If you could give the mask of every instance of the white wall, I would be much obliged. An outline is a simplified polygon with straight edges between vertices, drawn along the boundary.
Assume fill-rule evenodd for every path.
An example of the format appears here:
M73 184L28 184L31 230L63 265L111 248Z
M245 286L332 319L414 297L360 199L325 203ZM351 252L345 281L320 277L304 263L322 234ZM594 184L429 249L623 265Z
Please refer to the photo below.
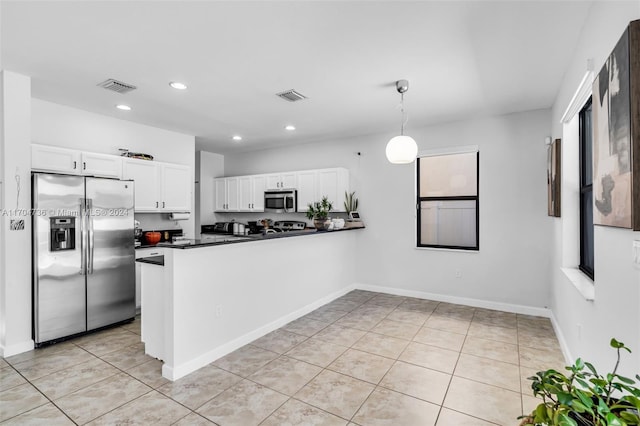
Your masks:
M477 144L480 151L480 249L479 253L415 249L415 165L391 165L385 158L385 146L392 134L366 136L357 138L225 156L225 174L229 176L246 174L340 166L350 169L352 191L356 190L361 203L360 211L368 228L358 234L358 256L356 278L360 283L388 287L397 290L432 294L503 309L544 308L549 304L549 252L551 248L551 219L546 216L546 148L543 139L550 134L548 109L504 116L409 130L422 150ZM457 270L463 275L456 279Z
M32 142L36 143L115 155L120 155L118 148L126 148L134 152L141 152L153 155L155 161L175 163L191 166L192 176L195 176L195 137L191 136L85 111L37 99L32 99ZM192 215L190 220L180 221L178 225L168 219L168 215L160 214L144 214L135 216L141 223L143 229L173 229L180 226L188 236L194 236L195 220ZM192 213L194 210L195 196L192 196ZM190 190L195 194L194 184Z
M30 173L30 116L31 82L29 77L6 71L1 71L0 86L2 90L0 113L2 118L0 162L1 198L0 226L2 230L0 242L0 356L8 356L34 348L31 333L31 218L26 214L15 213L11 214L6 211L16 210L16 202L19 209L27 209L31 208ZM11 219L24 220L24 230L9 230ZM19 193L16 176L21 180Z
M629 375L636 374L640 369L640 270L632 266L632 242L640 239L640 232L601 226L595 226L595 302L589 302L576 290L560 269L568 253L576 252L573 246L579 241L569 241L567 236L575 233L575 222L578 218L565 216L566 210L563 205L563 218L554 220L553 233L551 305L569 352L573 358L582 357L596 364L600 369L608 371L613 367L615 353L608 345L611 336L623 341L633 350L633 354L624 357L621 373ZM577 138L571 134L564 135L560 119L586 71L587 59L593 59L596 73L600 70L606 58L630 21L640 18L640 2L636 0L624 2L594 2L569 68L566 73L552 110L553 137L563 137L563 143L577 143ZM563 189L577 180L577 165L563 165ZM563 204L576 205L577 191L563 192ZM576 132L575 126L567 126L567 132ZM573 175L566 175L566 170L571 170Z
M217 220L214 211L215 206L214 199L214 178L220 177L224 177L224 156L206 151L198 151L196 154L196 193L198 194L196 207L196 211L198 215L196 222L196 234L200 233L200 226L213 224Z

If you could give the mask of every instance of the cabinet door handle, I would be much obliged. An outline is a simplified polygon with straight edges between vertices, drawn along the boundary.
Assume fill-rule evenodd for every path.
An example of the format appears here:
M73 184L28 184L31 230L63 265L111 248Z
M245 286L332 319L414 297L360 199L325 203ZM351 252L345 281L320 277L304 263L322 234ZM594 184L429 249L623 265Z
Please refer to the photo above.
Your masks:
M165 208L165 203L164 200L162 203L162 207Z
M73 161L73 169L75 170L77 167L77 161Z
M156 201L156 208L160 207L159 206L159 202Z
M86 162L83 162L83 170L86 170Z

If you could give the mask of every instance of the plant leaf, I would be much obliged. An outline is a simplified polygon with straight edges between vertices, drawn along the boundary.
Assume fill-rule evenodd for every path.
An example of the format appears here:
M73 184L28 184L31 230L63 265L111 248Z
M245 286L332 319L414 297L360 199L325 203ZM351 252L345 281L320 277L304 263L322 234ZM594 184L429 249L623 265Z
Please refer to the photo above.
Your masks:
M608 413L605 418L606 418L607 424L609 426L627 426L627 425L612 413Z

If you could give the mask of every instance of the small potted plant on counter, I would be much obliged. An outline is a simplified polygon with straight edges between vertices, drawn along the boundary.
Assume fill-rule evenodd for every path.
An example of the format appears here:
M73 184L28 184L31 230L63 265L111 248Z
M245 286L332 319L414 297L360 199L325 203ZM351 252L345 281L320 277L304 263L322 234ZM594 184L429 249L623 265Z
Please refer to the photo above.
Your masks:
M349 194L346 190L345 192L345 196L344 207L347 214L348 215L352 212L356 212L358 207L359 200L355 196L355 191L350 193Z
M543 400L531 414L521 417L522 421L521 426L543 425L572 426L623 426L640 424L640 388L636 387L635 380L616 374L620 361L621 350L632 352L622 343L613 338L609 344L617 351L617 359L613 372L603 375L599 374L593 365L578 358L574 364L565 368L571 373L567 376L555 370L540 371L534 376L528 378L533 381L531 387L535 396ZM635 378L640 382L640 375L636 374Z
M328 197L324 196L321 201L308 204L308 209L306 213L306 217L314 221L314 225L317 230L321 230L325 229L325 222L327 222L329 212L333 207L332 203L328 201Z

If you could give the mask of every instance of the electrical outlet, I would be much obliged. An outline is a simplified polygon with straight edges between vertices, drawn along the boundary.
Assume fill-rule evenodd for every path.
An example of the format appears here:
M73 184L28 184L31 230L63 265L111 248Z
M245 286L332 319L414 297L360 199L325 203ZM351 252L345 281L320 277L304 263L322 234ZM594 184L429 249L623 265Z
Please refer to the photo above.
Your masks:
M216 305L215 310L215 316L216 318L220 318L222 315L222 306L220 305Z
M633 241L633 261L636 268L640 269L640 241L635 240L637 241Z
M457 278L461 278L462 276L462 272L460 270L456 270L455 273L455 277Z

